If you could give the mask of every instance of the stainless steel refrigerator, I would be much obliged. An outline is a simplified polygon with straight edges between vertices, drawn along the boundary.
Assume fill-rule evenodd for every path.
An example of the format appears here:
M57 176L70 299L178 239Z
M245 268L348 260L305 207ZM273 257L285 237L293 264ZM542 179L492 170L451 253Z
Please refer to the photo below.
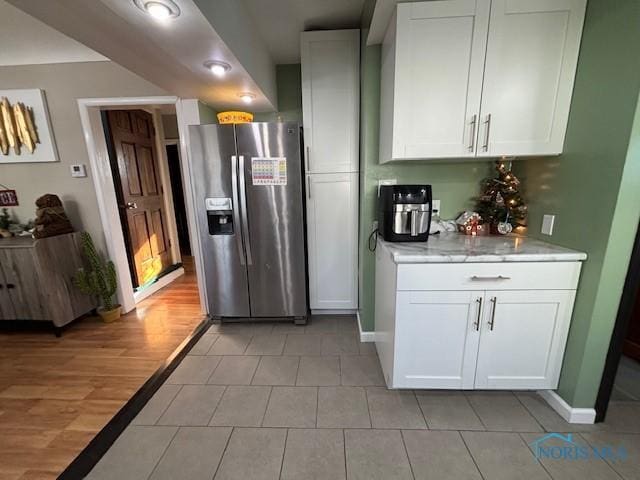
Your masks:
M209 314L213 317L259 318L282 317L295 317L298 323L306 321L307 301L304 221L304 199L301 162L300 127L294 123L249 123L234 125L205 125L189 127L192 181L194 188L199 235L204 263L206 290Z

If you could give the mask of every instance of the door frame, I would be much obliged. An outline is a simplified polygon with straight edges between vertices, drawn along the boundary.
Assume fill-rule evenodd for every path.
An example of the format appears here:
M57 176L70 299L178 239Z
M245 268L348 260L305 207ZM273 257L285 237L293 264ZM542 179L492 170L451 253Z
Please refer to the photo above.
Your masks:
M596 422L604 421L612 393L616 375L623 351L623 346L635 305L636 295L640 295L640 223L639 223L629 264L609 348L595 405L596 415Z
M196 268L196 275L202 313L206 312L206 299L202 281L204 272L198 237L188 151L188 125L200 124L197 100L179 98L175 96L147 96L143 97L83 98L77 99L84 137L88 152L92 180L94 185L107 253L114 262L118 279L117 297L125 312L132 311L144 296L134 294L124 237L118 209L114 181L109 160L109 155L100 112L103 107L140 108L152 105L175 105L179 131L180 155L190 240ZM162 286L172 280L176 276L166 279Z

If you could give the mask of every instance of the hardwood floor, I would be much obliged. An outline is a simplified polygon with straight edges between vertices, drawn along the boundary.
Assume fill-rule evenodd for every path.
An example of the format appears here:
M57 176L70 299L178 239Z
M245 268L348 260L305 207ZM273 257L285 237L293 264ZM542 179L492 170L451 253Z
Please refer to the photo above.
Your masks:
M52 479L57 477L75 457L202 320L195 276L192 265L187 263L185 267L187 274L139 304L137 309L112 324L104 324L97 318L85 318L74 323L58 338L47 330L9 333L0 331L0 480Z

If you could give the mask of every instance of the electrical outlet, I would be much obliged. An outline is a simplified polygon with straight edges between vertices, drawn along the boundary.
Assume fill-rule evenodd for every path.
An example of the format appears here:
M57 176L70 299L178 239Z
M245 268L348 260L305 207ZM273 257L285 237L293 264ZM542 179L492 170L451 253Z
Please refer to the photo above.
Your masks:
M435 200L432 200L432 214L440 214L441 202L441 201L437 199L433 199Z
M378 229L378 221L376 220L375 219L372 223L372 231L374 231Z
M553 232L554 225L555 219L555 215L544 215L542 224L541 233L547 235L551 236Z
M380 186L385 185L396 185L397 183L397 179L379 179L378 182L378 197L380 194Z

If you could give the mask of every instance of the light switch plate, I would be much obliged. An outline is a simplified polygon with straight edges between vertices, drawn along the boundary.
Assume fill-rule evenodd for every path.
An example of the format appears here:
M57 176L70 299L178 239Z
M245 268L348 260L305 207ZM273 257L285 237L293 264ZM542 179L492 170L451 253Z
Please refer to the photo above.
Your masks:
M70 166L71 176L75 178L83 178L87 176L86 172L86 168L84 164L76 164Z
M396 185L397 183L397 179L379 179L378 182L378 197L380 193L380 186L385 185Z
M555 215L544 215L542 224L541 233L547 235L551 236L553 232L554 225L555 219Z

